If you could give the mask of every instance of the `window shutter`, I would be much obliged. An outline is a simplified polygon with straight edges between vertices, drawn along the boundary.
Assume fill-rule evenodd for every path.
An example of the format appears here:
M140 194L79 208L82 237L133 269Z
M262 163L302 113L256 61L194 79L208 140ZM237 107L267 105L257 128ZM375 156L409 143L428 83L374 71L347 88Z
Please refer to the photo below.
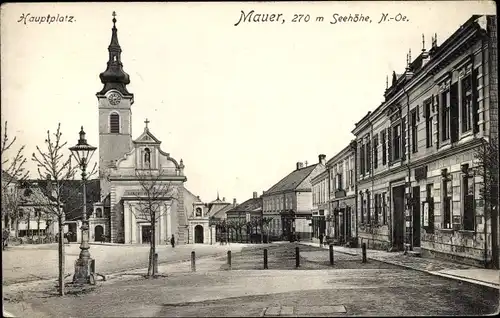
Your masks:
M450 92L450 132L451 142L455 142L458 140L459 130L459 108L458 87L458 83L454 83L451 87Z
M392 137L392 133L391 128L390 126L387 130L387 134L388 152L388 162L391 163L392 161L392 141L393 143Z

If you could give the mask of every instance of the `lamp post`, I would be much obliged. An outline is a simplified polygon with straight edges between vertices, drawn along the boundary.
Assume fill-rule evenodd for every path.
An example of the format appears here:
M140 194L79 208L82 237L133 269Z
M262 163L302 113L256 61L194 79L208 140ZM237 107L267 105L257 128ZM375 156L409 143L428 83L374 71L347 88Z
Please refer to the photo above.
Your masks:
M73 279L73 283L86 284L90 283L91 265L92 260L90 256L89 247L89 228L86 207L86 182L87 178L86 173L86 168L93 154L97 148L89 145L85 137L85 133L82 126L79 135L80 136L77 145L69 148L73 156L77 161L82 171L83 195L82 228L81 226L82 234L81 244L80 247L81 251L79 257L75 263L75 273Z

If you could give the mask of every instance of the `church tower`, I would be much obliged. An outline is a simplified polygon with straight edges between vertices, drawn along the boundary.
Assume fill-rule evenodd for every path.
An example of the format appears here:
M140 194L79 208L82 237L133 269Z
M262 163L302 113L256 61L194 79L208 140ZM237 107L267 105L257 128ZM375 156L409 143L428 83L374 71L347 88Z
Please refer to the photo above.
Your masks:
M132 149L132 116L131 107L134 101L134 95L128 92L126 85L130 83L130 79L128 74L124 72L121 57L121 48L118 41L116 22L116 13L113 11L113 23L111 41L108 47L109 56L106 70L99 75L100 79L104 86L102 90L96 94L98 100L99 118L99 165L102 195L106 196L109 192L109 180L107 182L108 168L114 166L116 160L120 159Z

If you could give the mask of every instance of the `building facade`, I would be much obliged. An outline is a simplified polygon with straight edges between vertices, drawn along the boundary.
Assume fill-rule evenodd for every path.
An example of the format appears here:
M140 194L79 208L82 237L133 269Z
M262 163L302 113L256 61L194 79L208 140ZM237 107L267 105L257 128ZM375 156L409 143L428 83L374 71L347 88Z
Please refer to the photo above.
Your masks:
M266 191L262 194L263 206L263 216L273 219L270 225L270 238L276 240L292 240L297 234L302 239L310 239L312 235L312 192L311 179L325 170L326 156L322 154L319 157L319 162L313 165L304 167L303 162L297 162L296 169Z
M327 169L325 170L313 178L311 179L312 195L312 210L311 208L312 216L312 238L318 238L321 234L324 236L333 236L332 228L327 226L327 220L330 214L329 209L330 190L329 173Z
M326 166L328 178L328 203L330 212L327 217L329 232L329 236L333 238L334 244L348 244L354 247L357 237L356 191L356 143L353 141L327 162Z
M391 86L386 89L384 102L358 122L353 132L357 144L358 186L357 193L358 235L360 243L366 243L368 247L395 250L419 250L422 255L451 259L474 264L489 264L498 252L497 218L481 195L484 167L479 167L477 157L483 143L498 139L498 127L496 37L496 16L473 16L442 44L437 46L437 37L432 38L430 50L426 50L424 40L421 54L412 62L410 51L407 57L407 68L402 74L393 73Z
M230 224L238 224L237 229L238 233L236 233L240 241L251 242L256 242L262 240L261 234L265 234L262 230L264 225L262 221L263 214L262 207L262 197L259 196L257 192L253 192L252 198L247 200L240 204L230 209L226 212L227 220Z

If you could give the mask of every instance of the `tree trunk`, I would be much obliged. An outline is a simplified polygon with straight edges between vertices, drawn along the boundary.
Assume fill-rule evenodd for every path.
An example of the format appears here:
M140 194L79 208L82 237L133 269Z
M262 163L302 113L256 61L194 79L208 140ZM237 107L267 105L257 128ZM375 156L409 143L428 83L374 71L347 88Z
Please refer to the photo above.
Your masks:
M16 217L15 224L15 238L18 239L19 235L19 219L20 218Z
M63 218L62 216L58 216L58 222L59 222L58 226L59 230L58 237L58 261L59 269L58 284L59 294L60 296L64 296L65 292L64 279L65 270L64 247L64 238L63 233L64 229Z
M30 237L30 228L31 230L30 223L31 219L30 217L30 213L28 213L27 224L27 237ZM33 238L32 235L34 233L31 233L31 239Z
M40 217L38 217L37 224L37 236L38 244L42 243L41 242L40 229Z
M152 268L152 273L153 277L157 275L156 270L155 262L154 262L156 251L156 218L154 218L152 224L152 260L151 264Z

